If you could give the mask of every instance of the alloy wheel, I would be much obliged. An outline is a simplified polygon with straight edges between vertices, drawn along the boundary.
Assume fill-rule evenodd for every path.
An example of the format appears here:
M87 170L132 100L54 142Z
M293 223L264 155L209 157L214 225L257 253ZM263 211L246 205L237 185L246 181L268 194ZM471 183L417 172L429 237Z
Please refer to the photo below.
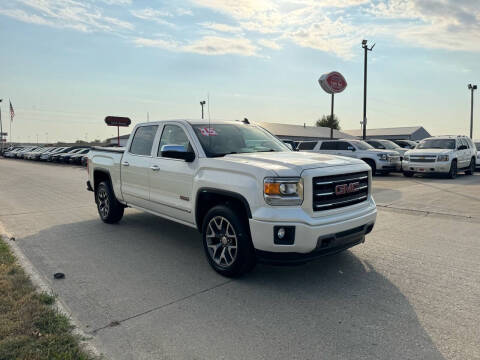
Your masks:
M224 267L228 267L234 263L237 255L237 236L233 227L229 221L224 216L214 216L209 222L207 226L206 241L209 254L213 261L218 265Z
M109 199L106 191L102 188L103 189L99 189L97 197L98 199L98 205L99 211L102 217L105 218L107 217L109 213L110 207Z

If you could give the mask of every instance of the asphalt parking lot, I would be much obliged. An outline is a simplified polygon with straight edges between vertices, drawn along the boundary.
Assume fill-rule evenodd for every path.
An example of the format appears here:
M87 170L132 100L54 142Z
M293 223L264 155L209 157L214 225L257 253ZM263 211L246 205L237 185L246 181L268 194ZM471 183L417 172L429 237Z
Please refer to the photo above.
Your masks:
M454 180L434 178L408 178L398 175L375 177L374 192L379 211L376 227L365 243L341 254L296 267L275 267L260 265L248 276L234 281L221 277L210 268L204 256L200 236L195 230L129 208L119 225L106 225L99 220L91 193L85 190L86 172L83 168L0 159L0 221L8 232L16 236L16 243L68 307L107 358L116 359L480 359L480 174L459 177ZM51 274L58 271L66 273L65 280L54 281Z

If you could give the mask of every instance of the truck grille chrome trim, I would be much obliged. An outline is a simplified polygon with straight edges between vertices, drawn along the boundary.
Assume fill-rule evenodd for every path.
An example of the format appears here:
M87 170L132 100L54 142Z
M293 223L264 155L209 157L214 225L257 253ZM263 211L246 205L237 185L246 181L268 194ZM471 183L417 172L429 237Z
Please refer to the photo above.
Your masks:
M322 211L339 208L356 204L368 200L369 186L368 172L361 172L359 173L316 177L312 179L313 187L313 198L312 205L314 211Z
M314 182L314 185L324 185L338 183L354 181L368 180L368 174L367 176L355 177L356 178L347 179L335 180L323 182ZM317 179L319 178L314 178L314 180Z

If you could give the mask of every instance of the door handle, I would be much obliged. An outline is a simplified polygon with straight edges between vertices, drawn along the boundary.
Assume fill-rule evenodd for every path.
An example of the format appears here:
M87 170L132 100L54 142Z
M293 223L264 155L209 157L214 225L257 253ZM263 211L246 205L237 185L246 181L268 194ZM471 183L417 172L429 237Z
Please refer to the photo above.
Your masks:
M121 163L123 164L121 165L125 166L129 166L129 163L126 161L125 161Z
M160 169L161 168L157 165L153 165L149 168L154 171L159 171Z

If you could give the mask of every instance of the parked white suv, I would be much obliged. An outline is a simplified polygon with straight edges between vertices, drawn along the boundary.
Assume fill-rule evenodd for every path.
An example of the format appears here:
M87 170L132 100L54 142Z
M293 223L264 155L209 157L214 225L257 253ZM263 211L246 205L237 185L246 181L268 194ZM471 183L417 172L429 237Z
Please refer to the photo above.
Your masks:
M335 155L357 158L366 162L372 168L372 175L378 172L386 174L392 171L400 171L401 167L400 154L396 151L376 149L364 141L358 140L341 139L339 140L328 140L301 142L297 148L300 151L307 151Z
M470 138L466 136L439 136L423 139L416 148L405 153L402 165L403 172L406 177L410 177L417 173L434 173L447 174L449 178L455 178L459 170L465 171L468 176L475 172L477 151L475 146Z
M376 217L376 206L371 194L371 171L363 161L343 157L293 152L278 139L260 127L243 122L173 120L139 124L132 131L126 149L94 148L88 155L89 178L87 188L93 191L101 220L107 223L116 223L122 218L125 206L134 207L197 229L202 233L204 249L209 262L214 269L225 276L237 276L251 270L257 258L270 262L304 262L316 257L338 252L363 242L366 234L372 230Z
M477 152L476 169L480 169L480 140L476 140L475 139L474 144L475 145Z

